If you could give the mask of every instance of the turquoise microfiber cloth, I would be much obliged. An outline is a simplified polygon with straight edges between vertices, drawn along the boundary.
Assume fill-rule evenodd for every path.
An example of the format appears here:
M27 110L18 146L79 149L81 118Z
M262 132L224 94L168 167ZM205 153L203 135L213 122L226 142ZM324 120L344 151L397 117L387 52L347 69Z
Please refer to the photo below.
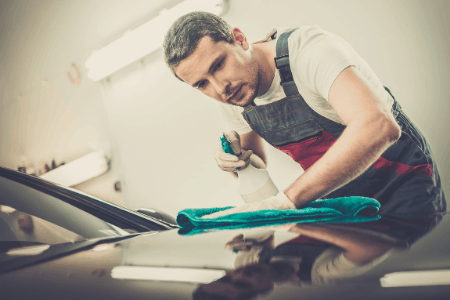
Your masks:
M376 200L372 198L355 196L317 200L300 209L276 210L265 210L250 212L246 212L231 214L211 219L202 219L202 216L229 209L234 207L186 209L179 212L177 216L177 222L180 227L179 234L186 235L196 234L208 231L212 231L228 229L240 229L264 226L274 226L289 223L313 222L320 223L347 223L364 222L376 220L381 217L377 214L381 204Z

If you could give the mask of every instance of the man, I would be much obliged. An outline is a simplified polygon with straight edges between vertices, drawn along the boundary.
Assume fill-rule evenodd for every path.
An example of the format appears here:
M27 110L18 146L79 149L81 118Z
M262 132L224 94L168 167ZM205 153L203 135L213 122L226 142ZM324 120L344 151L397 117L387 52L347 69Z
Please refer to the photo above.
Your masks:
M245 240L243 234L238 235L226 244L226 248L237 253L234 270L228 270L225 276L208 284L201 285L193 292L193 299L250 299L257 295L271 291L276 283L289 283L303 287L320 284L332 284L352 282L362 274L367 272L393 255L398 255L409 248L408 242L391 236L391 232L386 233L365 228L324 224L295 223L290 225L290 231L299 235L295 238L276 245L273 235L257 240ZM250 259L238 260L239 255L244 256L250 256Z
M165 61L177 78L218 101L221 114L230 129L240 135L242 149L247 150L240 158L224 152L216 145L216 160L221 169L232 173L250 162L257 167L264 167L267 162L262 139L289 155L306 170L289 188L273 197L257 203L243 205L218 214L265 209L300 208L317 199L356 195L376 198L380 201L384 212L426 212L445 211L446 207L438 173L428 145L416 127L412 124L388 89L383 86L374 72L349 44L339 37L314 26L303 26L295 30L283 28L274 29L263 41L251 44L240 29L233 28L217 16L203 12L194 12L179 18L167 32L164 43ZM423 201L424 195L429 195L428 200Z

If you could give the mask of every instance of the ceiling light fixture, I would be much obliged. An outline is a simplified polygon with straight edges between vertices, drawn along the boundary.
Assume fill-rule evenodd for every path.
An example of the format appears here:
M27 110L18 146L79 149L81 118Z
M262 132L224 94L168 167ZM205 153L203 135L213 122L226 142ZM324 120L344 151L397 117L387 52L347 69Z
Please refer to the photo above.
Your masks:
M209 269L183 268L161 267L128 266L115 266L111 272L111 277L116 279L135 280L167 281L175 282L204 283L209 283L222 277L226 274L225 270Z
M416 271L396 272L387 274L380 278L380 283L382 287L396 287L419 286L427 286L446 285L450 285L450 270L446 269L440 270L426 270Z
M197 11L204 11L220 15L224 14L227 0L186 0L171 8L162 10L159 15L134 30L128 31L120 38L104 47L92 53L84 65L88 68L88 77L95 82L108 76L135 61L140 59L161 47L163 43L164 35L174 21L180 17L190 12Z

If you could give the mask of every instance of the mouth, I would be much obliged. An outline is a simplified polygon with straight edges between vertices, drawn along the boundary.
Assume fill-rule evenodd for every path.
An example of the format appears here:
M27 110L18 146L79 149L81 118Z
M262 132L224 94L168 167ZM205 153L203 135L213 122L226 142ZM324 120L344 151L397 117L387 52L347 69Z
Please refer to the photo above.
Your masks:
M237 94L238 96L241 90L242 86L241 84L235 91L226 101L228 103L234 104L233 103L232 101L237 100L235 99L237 96Z

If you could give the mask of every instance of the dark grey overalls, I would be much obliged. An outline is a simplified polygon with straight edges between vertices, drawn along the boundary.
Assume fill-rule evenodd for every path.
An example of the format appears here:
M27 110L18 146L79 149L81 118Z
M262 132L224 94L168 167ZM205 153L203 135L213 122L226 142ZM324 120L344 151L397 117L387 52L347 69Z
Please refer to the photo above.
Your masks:
M383 153L381 157L365 172L360 176L346 185L327 195L326 198L331 198L349 196L363 196L375 198L382 204L381 213L397 213L440 212L446 210L446 203L437 168L429 146L424 137L401 109L399 104L392 95L390 91L386 88L394 99L392 112L402 130L402 134L399 140ZM281 100L265 105L246 107L242 114L252 129L270 144L292 157L305 170L315 163L334 143L346 127L322 116L310 108L299 93L295 84L290 70L288 46L288 40L292 31L281 34L277 41L275 62L281 78L281 83L287 97Z

